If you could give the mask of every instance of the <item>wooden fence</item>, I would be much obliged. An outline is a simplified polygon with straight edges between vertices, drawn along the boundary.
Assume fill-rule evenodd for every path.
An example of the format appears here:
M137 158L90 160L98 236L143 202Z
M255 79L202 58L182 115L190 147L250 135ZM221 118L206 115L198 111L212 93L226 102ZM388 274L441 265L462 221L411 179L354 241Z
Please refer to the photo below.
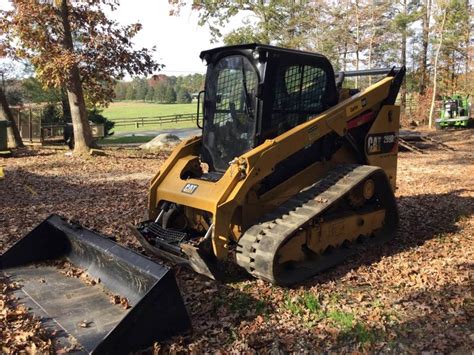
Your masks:
M126 119L121 118L112 120L115 122L115 127L128 126L135 126L136 128L143 127L147 125L154 125L158 124L160 125L168 123L188 122L192 121L196 121L197 115L195 114L176 114L174 115L157 116L147 117L141 117Z
M12 112L16 123L23 141L36 142L41 142L42 138L42 131L41 127L42 115L42 107L11 107Z
M44 106L40 105L35 106L12 106L11 110L23 141L25 143L44 143L50 141L64 141L64 130L66 126L65 122L48 123L43 121L44 115ZM98 138L104 137L104 124L93 124L92 122L91 126L93 137Z

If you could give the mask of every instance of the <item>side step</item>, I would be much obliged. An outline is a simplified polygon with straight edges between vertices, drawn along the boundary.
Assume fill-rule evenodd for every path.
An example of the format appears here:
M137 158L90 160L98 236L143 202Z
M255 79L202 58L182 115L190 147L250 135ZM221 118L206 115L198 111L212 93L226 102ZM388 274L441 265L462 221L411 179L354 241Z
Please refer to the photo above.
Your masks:
M55 348L77 344L77 351L85 353L105 353L124 354L146 348L158 341L189 330L191 326L189 318L173 274L169 268L156 263L91 231L69 222L57 215L52 215L0 256L0 271L22 287L15 292L19 302L29 307L35 315L40 316L45 327L55 331ZM69 262L94 279L99 280L98 284L91 286L78 278L69 276L57 266L61 260ZM130 307L125 308L110 301L115 295L124 298Z

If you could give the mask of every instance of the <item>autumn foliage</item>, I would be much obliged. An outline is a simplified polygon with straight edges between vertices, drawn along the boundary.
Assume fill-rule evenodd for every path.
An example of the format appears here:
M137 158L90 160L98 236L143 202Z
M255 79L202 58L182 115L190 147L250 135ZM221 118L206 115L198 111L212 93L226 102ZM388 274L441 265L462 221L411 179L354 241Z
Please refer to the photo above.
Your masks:
M225 283L209 280L181 266L173 267L193 325L193 332L161 343L149 344L149 353L213 353L344 353L416 354L421 352L469 354L473 346L472 320L474 316L474 300L472 294L472 275L474 255L474 180L465 177L472 176L473 166L465 163L473 153L472 135L467 131L436 131L432 137L447 144L456 150L441 150L435 146L425 150L425 154L399 153L396 197L400 215L400 225L395 239L380 247L362 250L350 260L291 289L273 286L263 281L250 278L237 270ZM0 206L5 206L0 217L0 254L52 213L60 214L138 251L143 251L125 225L137 223L143 214L149 183L169 155L167 151L147 152L129 148L109 149L106 156L87 160L65 156L63 151L44 149L15 152L15 159L0 159L0 165L6 164L5 179L0 186L11 193L0 194ZM26 311L9 301L10 289L16 286L0 278L0 288L6 296L0 296L0 338L4 343L0 348L3 353L19 353L35 346L41 352L47 352L48 342L43 330L29 319ZM81 271L65 269L73 277L82 277ZM114 297L113 303L126 303Z
M64 46L64 31L58 9L53 2L22 0L13 0L13 9L0 11L0 30L3 35L2 41L6 52L11 57L29 60L34 67L37 77L45 86L61 88L67 82L71 68L76 64L79 68L87 102L92 105L109 103L113 98L113 86L116 79L121 79L125 74L136 75L147 75L156 71L161 67L152 57L155 49L134 49L132 40L142 27L139 23L123 26L108 18L104 11L104 7L115 11L119 1L110 0L68 1L69 9L69 19L74 45L74 51L67 50Z

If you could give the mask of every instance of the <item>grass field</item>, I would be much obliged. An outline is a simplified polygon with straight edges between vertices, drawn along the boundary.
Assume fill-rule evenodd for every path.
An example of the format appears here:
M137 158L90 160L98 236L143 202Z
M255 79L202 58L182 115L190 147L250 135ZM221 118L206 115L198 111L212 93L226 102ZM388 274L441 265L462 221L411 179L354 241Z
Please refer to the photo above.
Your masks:
M133 119L143 117L150 117L180 114L186 114L195 113L197 108L196 103L186 104L163 104L149 103L138 101L125 101L121 102L112 102L109 107L103 110L103 115L107 118L113 121L120 119ZM155 130L175 128L186 128L195 127L195 122L187 121L186 122L170 123L160 125L156 124L147 125L137 128L132 124L129 126L121 126L113 128L115 132L137 132L147 130Z

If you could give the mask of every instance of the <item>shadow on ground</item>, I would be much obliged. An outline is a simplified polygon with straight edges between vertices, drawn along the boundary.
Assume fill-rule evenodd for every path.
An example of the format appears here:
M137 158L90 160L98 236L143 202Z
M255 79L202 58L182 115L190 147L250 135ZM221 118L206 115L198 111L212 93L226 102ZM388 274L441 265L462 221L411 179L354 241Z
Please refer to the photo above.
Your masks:
M0 253L22 238L51 214L55 213L78 222L84 226L136 251L143 251L126 227L127 223L136 223L142 216L143 208L146 204L146 190L149 182L125 181L115 181L111 183L105 180L84 180L84 176L71 176L53 175L43 176L24 169L15 168L8 171L6 179L0 181L0 189L6 193L0 193ZM237 326L243 320L251 321L259 315L269 311L268 304L230 286L214 282L193 273L193 272L175 265L174 269L187 307L196 329L207 329L211 332L224 332L225 337L228 338L232 328ZM46 163L41 169L46 169L50 163ZM174 267L156 259L154 261Z
M397 202L400 216L400 223L395 238L374 250L367 246L362 247L355 245L361 251L355 256L350 258L344 263L330 269L301 284L294 286L297 287L302 285L309 288L321 282L335 280L361 265L369 265L378 261L382 258L419 246L428 240L441 237L447 233L456 233L459 229L457 222L463 218L468 218L474 213L474 198L461 195L468 190L460 189L448 193L438 194L423 194L412 196L404 196L397 198ZM224 282L228 283L239 282L250 278L242 269L232 267Z
M77 220L86 226L115 239L122 244L140 250L125 227L125 223L134 223L141 217L146 195L147 184L140 184L135 181L121 181L111 184L106 181L82 183L60 176L41 176L22 169L16 169L11 177L0 182L0 187L9 193L0 194L0 205L4 217L0 217L0 230L4 231L0 243L0 248L18 239L50 214L57 213L71 219ZM474 198L467 196L466 191L461 189L439 194L425 194L399 197L400 227L394 240L375 250L371 249L362 250L359 255L303 284L303 289L308 289L318 284L337 280L352 270L362 265L372 264L387 256L393 255L418 246L433 238L440 238L443 234L457 232L459 228L457 222L463 218L469 218L474 210ZM251 321L274 311L264 300L241 291L233 285L234 280L228 284L214 282L176 266L177 278L198 336L218 337L223 333L223 340L228 341L234 336L232 332L241 325L243 321ZM406 325L406 329L411 329L431 327L440 333L429 332L433 334L442 334L446 329L449 315L417 316ZM442 298L451 292L449 288L445 290L436 291L432 298ZM255 338L263 344L266 340L257 332ZM27 182L30 188L26 188L23 182ZM268 330L267 334L274 334L273 330ZM458 334L458 329L450 329L454 332ZM469 292L460 286L462 292ZM412 337L408 331L407 339Z
M369 265L378 261L382 258L393 255L424 244L428 240L441 237L447 233L456 233L459 229L457 223L460 219L470 217L474 210L474 198L461 195L467 190L456 190L448 193L438 194L424 194L398 197L397 201L400 217L400 224L394 239L375 249L369 247L361 249L360 254L351 258L346 262L317 276L313 279L303 284L307 288L319 283L335 280L361 265Z

